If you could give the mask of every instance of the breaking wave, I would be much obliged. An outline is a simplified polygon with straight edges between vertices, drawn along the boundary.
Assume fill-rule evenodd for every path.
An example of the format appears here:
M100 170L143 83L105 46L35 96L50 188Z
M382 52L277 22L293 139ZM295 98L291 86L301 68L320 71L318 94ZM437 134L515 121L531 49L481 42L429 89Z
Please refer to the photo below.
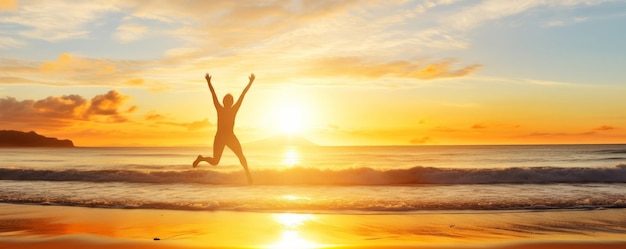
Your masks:
M576 183L626 183L626 164L618 164L613 167L581 168L531 167L521 168L487 169L477 168L467 169L449 168L415 167L404 169L393 169L383 170L368 168L357 168L334 170L309 168L271 169L262 169L251 172L255 179L255 184L266 185L392 185L415 184L494 184L507 183L511 184ZM151 183L245 184L245 177L242 171L230 172L224 172L208 170L162 171L105 170L47 170L0 168L0 180L27 180L60 181L109 182Z

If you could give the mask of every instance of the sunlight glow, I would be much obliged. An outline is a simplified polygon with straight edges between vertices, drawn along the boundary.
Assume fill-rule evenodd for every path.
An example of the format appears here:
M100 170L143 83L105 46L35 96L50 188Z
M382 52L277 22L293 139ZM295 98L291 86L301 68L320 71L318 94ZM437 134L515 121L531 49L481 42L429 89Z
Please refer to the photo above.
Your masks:
M305 221L313 219L314 216L310 214L294 214L286 213L284 214L279 214L275 215L275 218L277 222L283 225L287 228L293 229L298 227L302 225Z
M297 231L289 230L285 230L287 231L283 231L281 238L277 243L274 244L269 248L274 249L305 249L316 248L315 244L312 243L302 238Z
M304 110L298 106L291 103L289 103L282 106L280 110L276 112L276 116L275 118L277 123L276 127L278 127L280 132L286 134L292 135L300 132L303 130L304 120Z
M314 218L314 216L310 214L291 214L288 213L284 214L278 214L274 216L275 220L279 223L282 224L285 228L280 239L275 243L269 246L269 248L274 249L306 249L317 248L317 245L303 238L298 231L298 229L305 221L310 220Z

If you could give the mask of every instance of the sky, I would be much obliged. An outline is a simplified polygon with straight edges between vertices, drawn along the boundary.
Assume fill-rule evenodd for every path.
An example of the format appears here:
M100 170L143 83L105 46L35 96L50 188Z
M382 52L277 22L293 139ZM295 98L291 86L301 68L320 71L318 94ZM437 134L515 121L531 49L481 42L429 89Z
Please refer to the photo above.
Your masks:
M235 132L243 144L275 135L300 136L321 145L418 145L626 143L626 1L580 0L544 1L374 0L156 1L125 0L89 1L0 0L0 130L34 131L47 136L70 139L78 146L170 146L211 145L216 129L216 114L204 76L210 72L219 100L228 92L238 98L252 72L257 77L239 110Z

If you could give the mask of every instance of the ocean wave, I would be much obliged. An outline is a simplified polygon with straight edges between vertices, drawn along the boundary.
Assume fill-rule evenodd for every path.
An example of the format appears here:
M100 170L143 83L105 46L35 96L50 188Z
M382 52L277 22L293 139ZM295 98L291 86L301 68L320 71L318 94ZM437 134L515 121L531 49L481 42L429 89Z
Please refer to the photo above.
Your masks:
M626 164L618 164L613 167L579 168L538 167L491 169L474 168L470 169L450 168L416 167L405 169L390 169L384 170L369 168L355 168L336 170L294 167L287 169L259 169L251 172L255 179L255 184L268 185L392 185L415 184L495 184L506 183L519 184L566 183L626 183ZM89 182L119 182L142 183L189 183L212 184L245 184L245 177L242 171L230 172L224 172L209 170L157 171L113 170L48 170L0 168L0 180L84 181Z
M624 149L608 149L604 150L600 150L594 151L594 153L611 154L626 154L626 150Z
M241 200L202 201L168 201L117 199L83 199L22 196L4 196L0 196L0 203L71 206L124 209L164 209L168 210L241 211L272 212L302 212L325 213L358 212L430 212L453 211L526 211L561 210L592 210L622 208L626 208L626 200L613 196L596 197L592 201L588 198L559 200L551 199L524 199L493 201L483 201L473 198L466 200L460 199L442 202L424 201L420 199L411 199L395 200L391 199L345 200L326 200L310 201L267 199L262 198Z

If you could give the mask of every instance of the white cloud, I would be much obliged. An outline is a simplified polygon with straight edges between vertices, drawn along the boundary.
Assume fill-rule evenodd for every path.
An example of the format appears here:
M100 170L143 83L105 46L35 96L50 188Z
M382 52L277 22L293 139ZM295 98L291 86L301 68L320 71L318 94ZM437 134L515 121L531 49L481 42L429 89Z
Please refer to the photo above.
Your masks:
M538 0L527 0L529 1L520 0L518 1L485 1L480 4L471 7L447 17L444 21L444 25L457 30L468 31L472 29L486 21L499 19L505 17L517 14L525 11L536 6L540 5L542 1Z
M536 85L551 86L575 86L577 85L572 83L566 82L551 81L545 80L534 80L528 79L523 81Z
M533 0L502 1L498 0L487 0L446 17L443 21L442 26L451 28L462 31L468 31L478 26L487 21L496 20L510 16L516 15L541 6L544 6L558 9L559 8L580 5L597 5L605 2L609 2L612 0L563 0L559 1ZM563 24L559 21L555 21L550 24L556 26ZM577 18L573 21L578 22L586 20Z
M590 87L593 85L587 85L578 83L557 81L549 80L527 79L504 78L498 77L477 76L473 78L479 82L489 82L498 84L501 83L508 84L525 85L529 85L527 84L533 85L551 87Z
M114 38L118 41L122 43L126 43L134 41L141 39L144 34L148 31L148 28L144 26L132 24L124 24L119 26L116 30L116 33L114 33Z
M575 17L573 18L559 20L555 20L546 22L543 26L546 27L555 27L569 25L587 21L590 19L587 17Z
M460 1L462 0L440 0L436 1L432 0L427 0L422 3L417 5L414 9L414 11L418 14L420 14L426 12L426 10L434 8L438 6L450 5Z
M95 20L105 13L117 9L114 4L104 1L38 1L30 2L26 1L19 4L20 7L18 11L3 14L0 18L0 23L5 23L21 25L27 27L17 34L27 38L51 41L57 41L70 39L83 38L87 37L92 27L88 27L89 23Z
M7 37L0 37L0 49L6 49L22 47L24 44L23 42L13 39L15 38Z

